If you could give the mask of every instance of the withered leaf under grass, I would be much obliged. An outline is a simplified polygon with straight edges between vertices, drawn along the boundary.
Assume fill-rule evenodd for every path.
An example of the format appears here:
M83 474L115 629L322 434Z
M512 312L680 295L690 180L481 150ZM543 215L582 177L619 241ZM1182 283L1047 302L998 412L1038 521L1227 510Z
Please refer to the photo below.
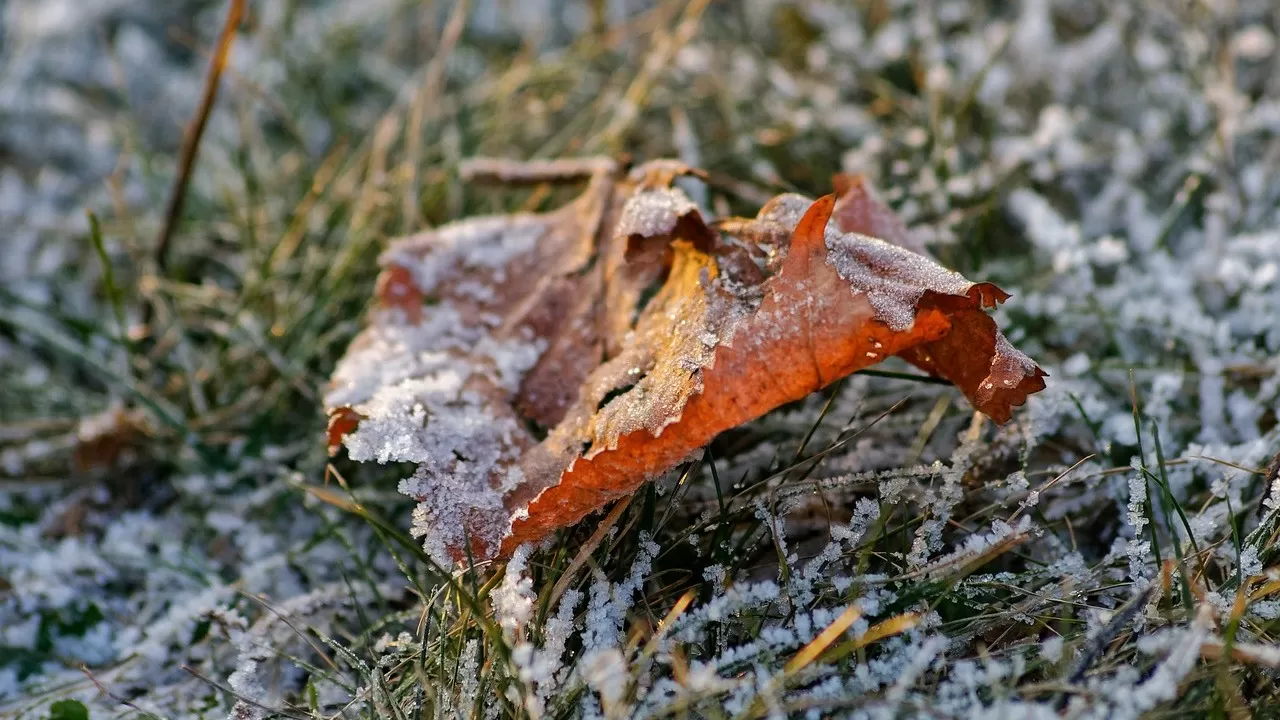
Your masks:
M385 251L370 320L338 365L326 397L331 451L344 444L352 460L418 463L400 490L418 500L413 530L441 562L462 557L468 541L474 559L498 557L576 521L685 461L721 433L895 354L957 386L977 409L1002 423L1028 395L1044 388L1043 370L1007 342L985 311L1008 297L993 284L973 283L933 262L898 219L858 177L837 177L837 193L814 201L793 193L775 197L754 217L709 223L673 180L698 171L671 160L650 162L625 172L606 159L523 164L481 161L470 170L508 182L586 179L586 188L574 201L549 214L520 213L468 219L396 241Z

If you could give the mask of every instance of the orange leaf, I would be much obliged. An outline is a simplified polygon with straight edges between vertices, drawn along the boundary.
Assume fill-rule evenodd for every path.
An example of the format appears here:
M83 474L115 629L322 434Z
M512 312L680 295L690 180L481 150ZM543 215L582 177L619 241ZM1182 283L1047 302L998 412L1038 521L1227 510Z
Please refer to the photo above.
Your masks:
M1008 296L991 284L969 282L915 250L903 223L857 178L837 178L840 194L813 202L796 194L776 197L753 219L730 219L708 227L696 206L670 184L675 176L695 171L670 160L642 165L623 178L605 162L570 164L591 174L580 198L553 213L475 218L398 241L386 252L370 324L352 344L326 397L330 444L344 443L354 460L415 461L419 468L400 488L419 500L414 530L436 558L459 557L467 542L478 559L499 555L565 527L671 469L725 431L894 354L955 383L977 408L1002 423L1029 394L1044 388L1043 371L1007 343L985 311ZM531 171L499 167L495 174L526 179Z

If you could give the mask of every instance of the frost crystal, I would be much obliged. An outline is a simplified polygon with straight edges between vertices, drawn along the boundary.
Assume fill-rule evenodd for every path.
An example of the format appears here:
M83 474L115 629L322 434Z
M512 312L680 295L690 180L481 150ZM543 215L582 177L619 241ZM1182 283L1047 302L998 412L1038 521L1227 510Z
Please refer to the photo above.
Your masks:
M490 597L493 604L495 614L502 628L513 635L527 623L533 612L536 595L534 591L532 578L524 574L528 568L528 559L533 547L526 544L518 548L507 563L502 583L492 591Z
M628 236L653 237L665 235L672 231L681 217L698 211L697 207L682 191L666 189L652 189L642 191L629 200L625 205L615 232Z
M1040 646L1040 656L1051 662L1057 662L1061 659L1064 647L1064 639L1060 636L1053 636L1043 641Z
M1139 582L1144 581L1148 575L1146 565L1150 548L1150 542L1142 539L1144 527L1149 523L1144 511L1147 488L1145 479L1140 470L1129 477L1128 486L1129 493L1127 521L1134 531L1133 538L1129 540L1127 547L1130 577Z
M965 295L973 285L959 274L942 268L924 256L880 239L852 233L840 233L833 223L828 225L826 239L830 263L855 292L863 292L870 302L876 318L896 331L909 330L914 323L917 303L927 288L944 294Z
M1263 565L1259 558L1258 550L1254 547L1249 547L1244 549L1241 553L1238 561L1241 575L1245 578L1261 575L1263 571Z
M583 675L588 685L600 695L603 704L607 708L617 705L625 695L629 676L627 663L620 651L615 648L605 648L588 653L582 661Z

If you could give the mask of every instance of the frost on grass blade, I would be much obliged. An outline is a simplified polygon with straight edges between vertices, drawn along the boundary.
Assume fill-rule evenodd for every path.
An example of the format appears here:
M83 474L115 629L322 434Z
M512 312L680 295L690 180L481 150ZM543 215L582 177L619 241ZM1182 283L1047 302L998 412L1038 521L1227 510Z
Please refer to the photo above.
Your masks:
M773 199L754 217L707 225L698 207L671 182L696 170L670 160L647 163L622 176L608 161L522 166L487 162L480 174L522 181L590 176L579 198L552 213L484 217L465 220L395 242L380 260L384 267L370 321L336 369L326 400L332 448L342 443L355 460L417 462L418 468L400 489L419 500L413 530L440 562L460 558L467 544L476 559L503 554L577 520L691 457L716 435L895 354L956 384L978 409L1001 422L1044 383L1042 370L1008 344L984 311L1008 296L991 284L970 282L930 260L890 209L858 178L839 178L840 193L814 202L793 193Z

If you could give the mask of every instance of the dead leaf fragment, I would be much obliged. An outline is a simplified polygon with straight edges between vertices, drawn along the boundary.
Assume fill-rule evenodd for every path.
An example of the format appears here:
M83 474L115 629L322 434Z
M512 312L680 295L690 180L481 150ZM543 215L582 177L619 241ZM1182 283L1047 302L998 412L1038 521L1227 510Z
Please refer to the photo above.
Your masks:
M813 201L790 193L771 200L753 219L728 219L711 226L672 180L695 171L671 160L644 164L624 176L607 160L521 166L487 161L478 173L525 182L588 174L587 187L577 199L555 212L472 218L397 241L386 252L371 319L337 368L326 401L331 446L343 443L354 460L416 462L419 469L400 488L420 501L413 526L428 551L441 561L460 557L468 544L475 558L493 557L573 523L679 464L721 433L894 354L955 383L977 408L1002 423L1028 395L1044 388L1043 371L1008 344L985 311L1008 296L991 284L970 282L924 256L895 215L857 178L838 179L840 193Z

